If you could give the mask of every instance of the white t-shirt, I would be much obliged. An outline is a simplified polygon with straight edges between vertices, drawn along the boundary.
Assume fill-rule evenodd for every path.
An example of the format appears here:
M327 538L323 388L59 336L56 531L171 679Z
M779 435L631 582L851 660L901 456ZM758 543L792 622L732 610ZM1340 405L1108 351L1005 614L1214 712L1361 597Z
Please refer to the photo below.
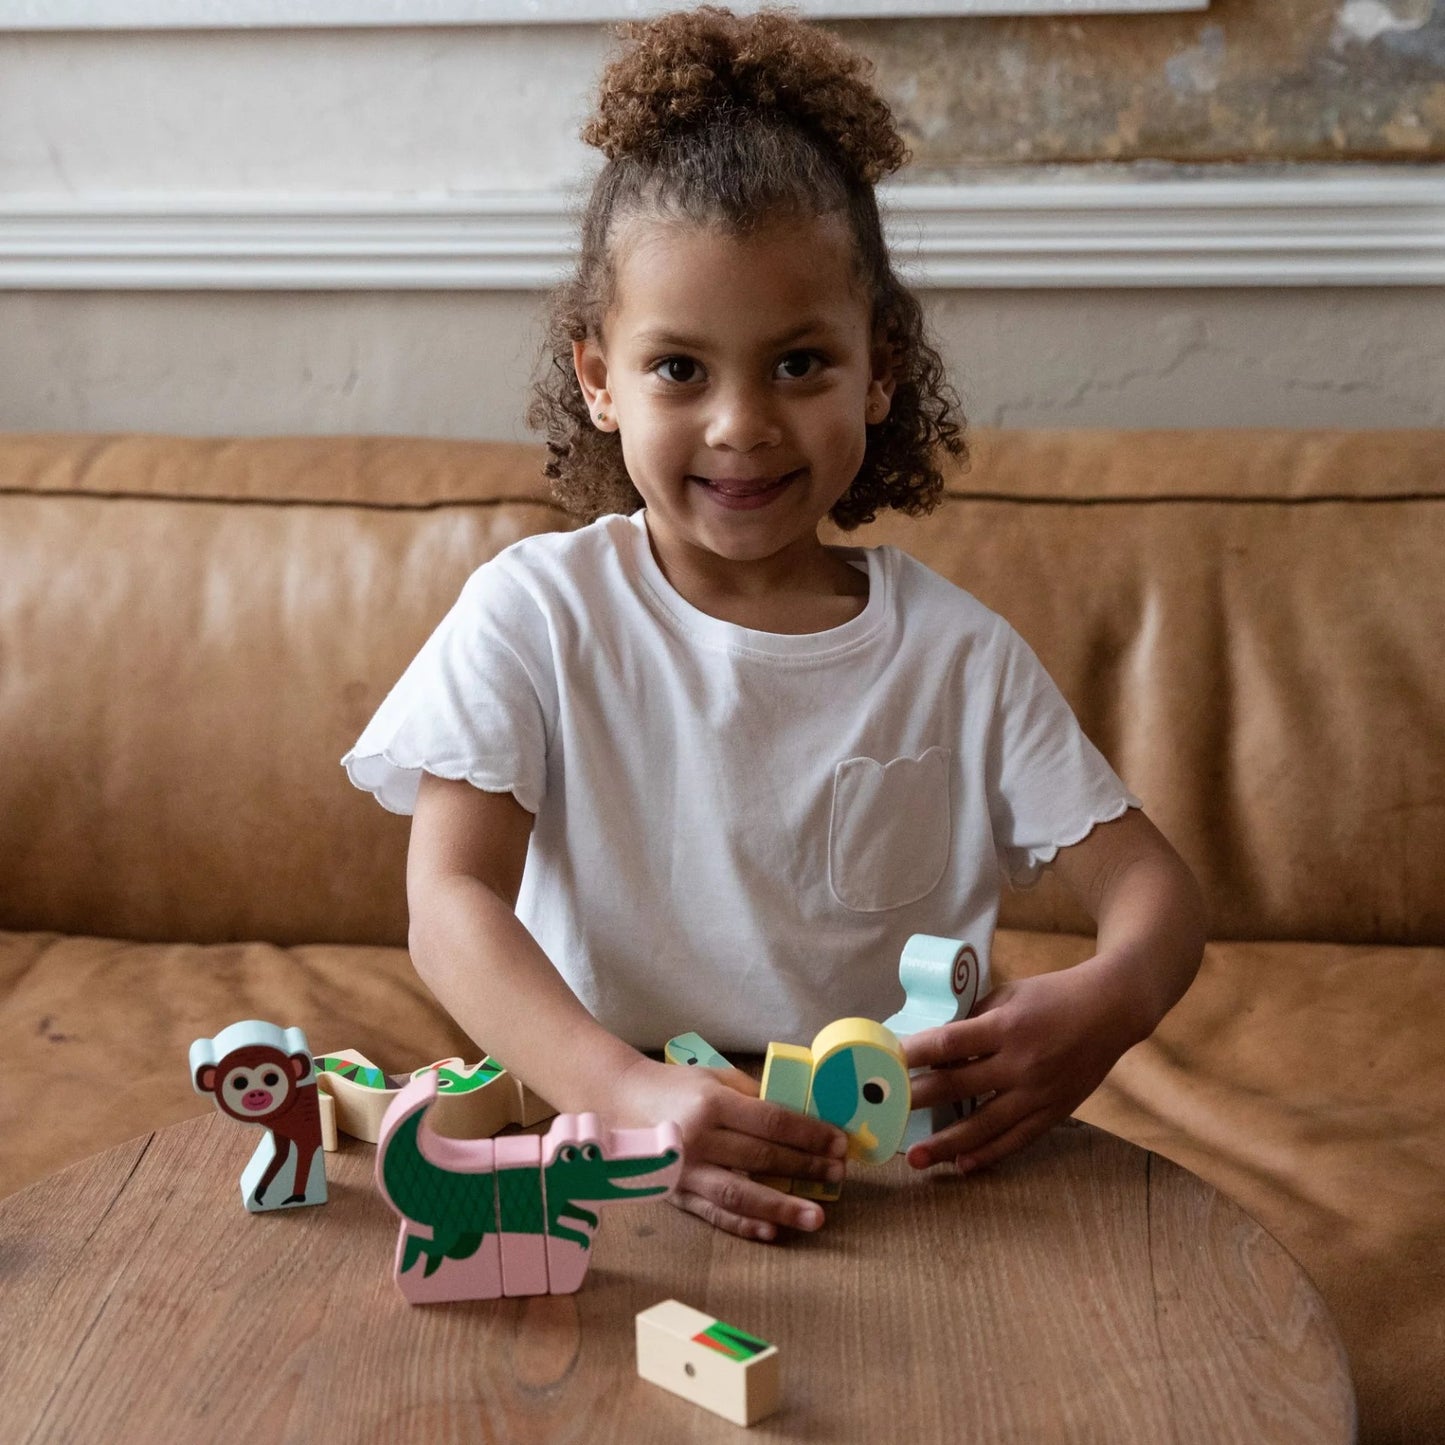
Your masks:
M897 969L904 942L915 931L966 940L987 964L1004 875L1026 885L1057 852L1137 803L1093 746L1031 650L1001 617L896 547L838 550L870 580L865 610L842 626L805 636L759 632L705 615L675 592L655 562L642 513L608 516L578 531L528 536L479 568L342 762L353 782L396 813L412 811L422 771L511 794L536 817L516 912L584 1005L610 1031L644 1049L694 1029L720 1049L761 1050L772 1040L806 1044L821 1026L843 1015L888 1019L905 1000Z

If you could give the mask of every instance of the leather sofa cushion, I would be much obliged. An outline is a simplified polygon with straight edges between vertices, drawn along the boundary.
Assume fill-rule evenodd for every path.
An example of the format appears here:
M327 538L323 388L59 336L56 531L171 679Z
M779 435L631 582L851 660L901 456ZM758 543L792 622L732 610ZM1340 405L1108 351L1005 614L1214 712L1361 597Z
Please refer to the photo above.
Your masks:
M523 534L568 523L546 500L538 447L380 438L232 440L0 436L0 573L0 927L138 938L402 944L406 933L403 867L407 825L349 787L336 763L474 567ZM889 519L859 537L898 542L1005 614L1035 646L1095 738L1204 882L1215 936L1377 942L1445 942L1445 751L1439 743L1445 691L1438 636L1445 596L1445 431L1409 432L977 433L972 470L950 475L948 501L928 520ZM1048 883L1005 900L1005 922L1043 929L1083 929L1083 916Z

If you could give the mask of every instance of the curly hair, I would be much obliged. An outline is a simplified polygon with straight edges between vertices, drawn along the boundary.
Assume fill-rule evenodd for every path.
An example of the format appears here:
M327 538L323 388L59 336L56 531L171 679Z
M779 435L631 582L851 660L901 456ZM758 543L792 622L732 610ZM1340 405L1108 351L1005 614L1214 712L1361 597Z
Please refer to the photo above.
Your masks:
M580 250L575 272L549 295L541 375L533 385L526 423L546 435L549 457L544 469L562 506L585 520L643 505L625 469L619 435L595 428L573 366L573 343L599 336L616 293L618 233L625 218L643 217L721 226L740 236L779 216L843 215L853 240L855 272L871 305L873 331L891 347L895 385L890 411L881 423L867 426L864 461L848 490L829 513L837 527L850 531L889 507L917 517L934 509L943 493L938 449L966 460L962 414L937 352L925 337L921 306L892 269L873 186L909 158L890 111L868 82L871 63L785 9L768 7L742 18L719 6L703 5L646 22L626 22L614 33L636 42L603 70L596 112L580 134L607 157L580 215Z

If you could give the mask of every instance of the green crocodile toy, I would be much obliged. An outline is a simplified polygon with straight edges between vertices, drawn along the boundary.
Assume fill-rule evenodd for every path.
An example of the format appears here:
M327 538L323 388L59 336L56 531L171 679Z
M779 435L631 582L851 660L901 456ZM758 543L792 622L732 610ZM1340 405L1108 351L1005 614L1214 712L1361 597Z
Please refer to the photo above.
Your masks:
M386 1113L377 1152L376 1178L383 1197L402 1220L395 1261L396 1283L410 1303L574 1292L584 1281L599 1217L588 1207L666 1195L675 1186L682 1165L681 1134L671 1122L647 1129L607 1130L594 1114L559 1115L545 1137L524 1134L461 1141L436 1134L426 1118L438 1099L439 1079L431 1070L409 1082Z

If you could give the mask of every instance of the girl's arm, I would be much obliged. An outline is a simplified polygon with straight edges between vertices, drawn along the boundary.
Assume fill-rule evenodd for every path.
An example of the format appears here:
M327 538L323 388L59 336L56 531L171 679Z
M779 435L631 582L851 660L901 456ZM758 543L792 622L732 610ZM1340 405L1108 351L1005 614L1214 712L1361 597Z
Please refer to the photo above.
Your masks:
M909 1150L908 1159L916 1168L953 1159L963 1171L992 1163L1022 1147L1067 1116L1094 1091L1123 1052L1150 1035L1162 1017L1186 991L1200 964L1205 939L1203 903L1197 884L1181 859L1143 813L1132 808L1116 821L1096 826L1081 843L1061 849L1051 865L1097 921L1096 951L1090 959L1063 971L1004 983L983 1000L969 1019L922 1032L904 1042L910 1066L938 1065L938 1072L916 1081L913 1100L917 1106L993 1094L975 1113Z
M423 773L414 812L407 862L410 954L417 971L449 1013L470 1037L562 1112L596 1109L596 1102L641 1055L599 1025L576 998L514 912L534 817L509 793L486 793L463 781L448 781Z
M832 1126L757 1098L757 1084L741 1073L676 1067L651 1060L595 1022L514 912L534 818L511 796L423 774L414 812L408 854L409 947L415 968L448 1012L474 1041L562 1112L594 1111L617 1124L651 1124L673 1118L683 1133L684 1163L675 1202L726 1229L752 1238L772 1239L778 1225L815 1230L824 1221L820 1207L746 1178L737 1171L821 1179L840 1178L847 1137Z

